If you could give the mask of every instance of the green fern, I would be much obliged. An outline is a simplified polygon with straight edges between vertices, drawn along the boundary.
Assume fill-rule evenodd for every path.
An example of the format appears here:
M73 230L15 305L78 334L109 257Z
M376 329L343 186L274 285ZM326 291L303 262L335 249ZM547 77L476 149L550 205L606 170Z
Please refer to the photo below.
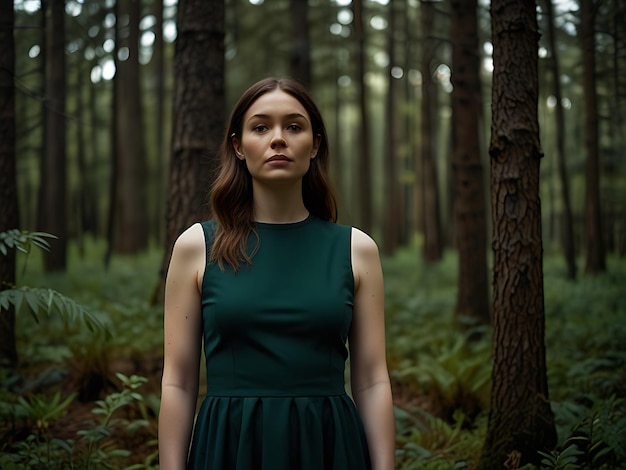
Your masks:
M579 456L585 454L577 448L576 445L572 445L560 451L552 451L548 453L540 452L538 453L545 458L541 461L543 468L557 470L578 470L583 468L577 463Z
M0 291L0 311L9 309L12 304L18 313L26 308L38 324L41 316L57 314L62 318L66 326L82 322L91 332L104 334L107 339L112 338L109 328L87 309L72 299L54 290L45 288L36 288L23 286L11 289Z
M35 246L49 252L50 246L46 238L56 239L57 237L51 234L44 232L34 232L24 231L17 229L12 229L4 232L0 232L0 253L6 256L9 249L15 249L26 254L30 253L32 247Z

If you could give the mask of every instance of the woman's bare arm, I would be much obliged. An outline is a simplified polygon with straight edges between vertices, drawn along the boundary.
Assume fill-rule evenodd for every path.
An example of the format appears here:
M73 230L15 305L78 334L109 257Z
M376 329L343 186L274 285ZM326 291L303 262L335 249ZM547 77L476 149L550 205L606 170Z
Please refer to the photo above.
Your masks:
M161 401L158 430L160 466L162 470L184 470L186 465L197 401L201 345L201 282L206 261L204 235L200 224L195 224L184 232L175 243L168 271L165 290L164 312L164 360Z
M351 378L352 394L364 424L373 470L393 470L395 461L395 423L390 382L386 361L384 311L384 291L382 271L378 249L374 241L365 233L352 228L352 260L355 285L353 320L349 341L350 347Z

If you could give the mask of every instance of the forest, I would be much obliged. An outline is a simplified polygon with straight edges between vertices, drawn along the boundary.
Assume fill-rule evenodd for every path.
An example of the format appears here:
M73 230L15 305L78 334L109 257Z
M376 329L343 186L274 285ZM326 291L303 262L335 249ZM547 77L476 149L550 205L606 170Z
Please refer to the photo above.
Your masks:
M619 0L17 0L0 2L0 469L158 469L157 429L163 361L163 289L174 240L188 227L211 216L208 198L226 120L238 96L253 82L268 76L294 77L309 89L321 110L329 133L331 175L339 206L339 222L369 232L379 245L385 281L385 334L396 418L396 469L626 469L626 3Z

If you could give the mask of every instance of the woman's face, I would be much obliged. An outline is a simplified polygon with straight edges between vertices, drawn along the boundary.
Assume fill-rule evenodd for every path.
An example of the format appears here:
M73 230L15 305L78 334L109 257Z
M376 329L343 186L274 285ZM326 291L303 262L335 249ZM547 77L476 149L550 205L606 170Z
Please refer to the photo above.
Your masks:
M308 112L297 99L281 90L277 89L260 96L250 107L243 117L241 137L233 137L233 145L239 158L245 161L252 178L258 182L300 181L308 170L312 159L315 158L319 146L320 136L313 136L312 126Z

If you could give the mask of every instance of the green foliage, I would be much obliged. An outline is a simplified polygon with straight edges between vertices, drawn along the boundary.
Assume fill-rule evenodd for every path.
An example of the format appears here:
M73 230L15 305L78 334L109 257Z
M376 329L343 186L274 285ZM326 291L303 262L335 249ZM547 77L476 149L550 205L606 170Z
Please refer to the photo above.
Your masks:
M20 415L28 419L35 421L38 429L47 429L51 421L55 421L66 415L69 406L76 396L76 394L72 394L62 400L61 394L58 390L52 397L46 397L34 395L27 398L20 396L16 398L23 411Z
M623 398L610 397L610 399L597 402L573 427L561 446L556 450L549 453L539 452L546 459L542 462L547 468L562 469L574 469L622 468L626 467L626 403Z
M456 295L456 257L448 252L441 264L433 266L421 264L416 250L406 250L385 261L388 359L396 401L404 406L396 410L398 433L398 469L473 467L480 453L486 430L486 411L489 404L491 340L489 331L479 342L472 342L453 326L453 312ZM576 282L567 281L562 272L562 258L544 259L545 275L546 340L548 375L551 403L556 422L559 446L556 450L542 450L546 468L569 468L598 469L621 468L617 462L626 462L623 452L626 421L621 402L625 394L626 370L626 298L623 294L626 265L622 260L609 259L609 272L598 276L581 278ZM464 420L458 431L459 422L457 410L462 410ZM424 418L424 412L434 416L440 423ZM463 446L453 440L462 437ZM615 396L618 404L612 404Z
M486 429L486 420L482 418L475 421L474 426L466 429L468 419L461 410L455 411L451 424L446 421L418 408L413 408L410 413L400 409L396 408L397 438L398 447L396 452L397 468L408 469L457 469L468 468L475 465L481 449Z
M0 408L4 410L11 409L14 414L13 419L25 419L37 422L33 432L13 447L0 446L0 468L15 469L43 468L50 469L97 468L122 469L145 469L156 468L156 451L146 459L144 463L130 466L118 465L132 454L129 450L113 447L107 439L113 432L131 435L150 426L145 417L130 419L119 417L119 409L141 405L145 397L136 390L148 380L143 377L133 375L129 377L119 373L116 375L122 386L122 390L108 395L102 400L98 400L92 414L99 419L88 428L77 431L78 441L56 438L48 433L50 423L63 417L75 397L75 393L63 399L58 391L53 397L33 396L27 399L18 396L16 406ZM151 445L157 445L154 440Z
M552 451L548 453L538 452L545 458L541 460L542 468L558 470L580 470L582 467L576 463L577 461L577 457L583 454L575 445L567 447L561 452L557 451Z
M9 249L14 249L26 254L30 253L33 246L49 251L50 246L46 238L56 239L57 237L51 234L43 232L34 232L24 231L17 229L12 229L4 232L0 232L0 253L6 256Z
M8 309L10 305L14 306L17 314L26 309L31 314L36 323L39 323L41 315L51 315L56 314L61 317L66 327L82 322L90 332L102 334L106 337L110 337L110 330L93 314L89 310L72 299L54 290L45 288L37 288L22 286L0 291L0 310Z

